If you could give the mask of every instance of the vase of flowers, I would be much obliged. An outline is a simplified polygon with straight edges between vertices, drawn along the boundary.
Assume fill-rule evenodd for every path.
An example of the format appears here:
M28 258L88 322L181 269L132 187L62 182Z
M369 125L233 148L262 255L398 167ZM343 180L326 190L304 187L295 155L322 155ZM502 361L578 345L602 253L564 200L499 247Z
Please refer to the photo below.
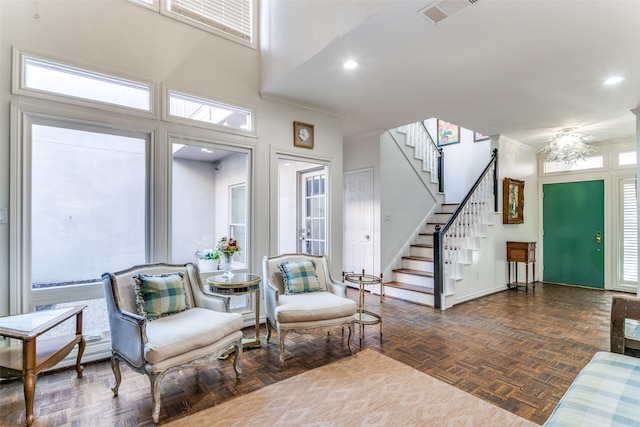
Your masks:
M224 271L221 277L226 280L229 280L235 276L231 271L231 265L232 259L235 254L240 251L240 247L235 239L231 237L222 237L219 241L216 247L216 253L219 257L221 266Z

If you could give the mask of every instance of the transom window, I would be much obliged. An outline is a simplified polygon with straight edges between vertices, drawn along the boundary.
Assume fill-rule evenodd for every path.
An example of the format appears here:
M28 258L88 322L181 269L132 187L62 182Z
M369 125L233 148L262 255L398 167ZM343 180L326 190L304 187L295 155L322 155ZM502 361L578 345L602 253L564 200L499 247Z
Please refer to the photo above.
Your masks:
M170 116L197 121L223 127L244 131L252 131L252 115L251 111L237 107L173 91L169 91L169 112Z
M61 96L150 112L152 104L152 85L141 83L99 73L22 54L18 52L17 56L22 58L21 64L22 68L20 90L26 90L34 92L42 92Z
M565 172L570 171L574 171L603 168L604 166L604 156L600 155L589 156L571 163L552 161L544 161L543 166L543 173Z
M636 151L625 151L627 152L622 152L618 153L618 164L621 166L635 165L637 161Z

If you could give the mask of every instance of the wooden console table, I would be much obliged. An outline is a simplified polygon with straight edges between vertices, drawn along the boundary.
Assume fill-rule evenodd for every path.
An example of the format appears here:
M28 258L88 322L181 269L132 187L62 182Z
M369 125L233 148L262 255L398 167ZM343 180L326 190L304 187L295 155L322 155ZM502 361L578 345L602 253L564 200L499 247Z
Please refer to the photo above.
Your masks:
M78 344L78 352L76 362L76 369L78 378L82 377L81 359L86 344L82 334L82 311L88 306L83 305L51 310L46 310L0 318L0 336L22 340L22 345L16 345L0 348L0 377L12 378L21 376L24 384L24 391L26 410L26 425L32 425L34 421L33 407L36 377L38 373L47 368L53 367L68 355L75 345ZM76 315L76 328L75 335L67 335L36 341L39 336Z
M536 258L535 254L536 246L536 242L519 242L507 241L507 248L508 288L520 286L525 286L525 292L528 292L529 276L529 263L533 264L532 288L535 289L535 266ZM518 281L518 263L525 263L525 283L519 283ZM511 283L511 276L512 262L515 266L515 282Z

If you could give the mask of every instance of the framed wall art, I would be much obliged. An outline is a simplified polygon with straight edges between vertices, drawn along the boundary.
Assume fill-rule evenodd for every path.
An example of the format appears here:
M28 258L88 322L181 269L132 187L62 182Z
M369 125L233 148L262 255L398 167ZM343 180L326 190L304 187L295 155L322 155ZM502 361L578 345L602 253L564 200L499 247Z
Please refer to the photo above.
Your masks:
M483 134L478 132L474 132L474 142L477 142L486 140L490 139L490 136L486 135Z
M443 146L461 142L460 141L460 127L442 120L438 119L437 123L438 141L438 146Z
M293 128L294 146L307 148L314 149L314 125L312 124L305 123L294 121Z
M508 178L504 178L503 189L503 224L523 224L524 222L523 214L524 200L524 181Z

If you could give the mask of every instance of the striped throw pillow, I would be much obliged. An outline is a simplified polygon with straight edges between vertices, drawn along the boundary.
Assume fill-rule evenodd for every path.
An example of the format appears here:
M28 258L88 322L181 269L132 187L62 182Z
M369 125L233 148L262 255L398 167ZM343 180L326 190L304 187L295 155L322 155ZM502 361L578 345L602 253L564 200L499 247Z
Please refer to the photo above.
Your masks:
M308 292L314 292L323 290L320 285L315 270L315 262L312 260L303 260L305 261L293 262L283 262L278 265L283 277L284 289L286 295Z
M140 274L133 276L136 283L135 286L136 300L139 314L150 321L184 311L190 308L187 299L185 292L182 273L177 272L155 276Z

